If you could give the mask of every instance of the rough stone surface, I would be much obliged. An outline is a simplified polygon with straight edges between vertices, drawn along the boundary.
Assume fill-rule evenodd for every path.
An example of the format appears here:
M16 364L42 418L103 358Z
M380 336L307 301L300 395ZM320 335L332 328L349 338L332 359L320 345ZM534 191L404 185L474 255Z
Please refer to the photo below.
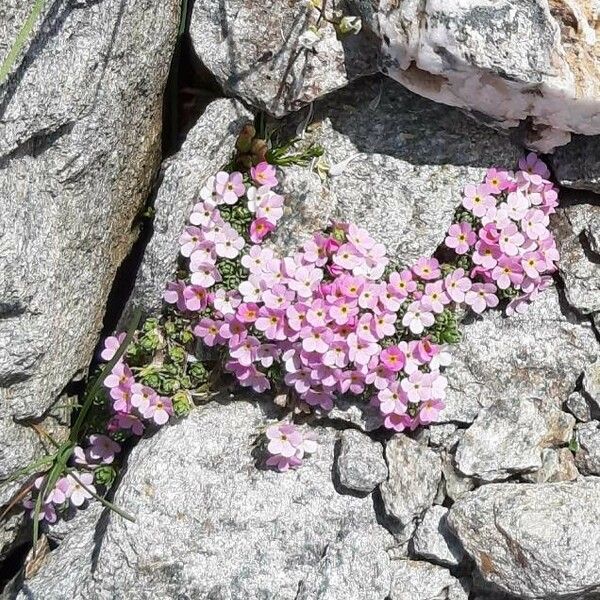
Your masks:
M145 250L143 259L125 315L129 314L135 307L140 307L147 313L157 312L161 308L163 290L175 272L179 250L178 240L202 186L207 178L221 169L230 159L235 146L235 142L243 125L254 118L239 102L228 99L219 99L209 104L196 125L189 131L180 151L164 163L160 182L154 202L155 214L152 237Z
M316 173L296 170L285 187L290 193L289 204L274 240L281 246L289 249L304 241L314 232L328 225L332 218L359 223L371 232L403 264L411 264L422 255L431 255L443 240L456 208L460 204L465 183L480 181L490 164L514 165L522 151L507 138L475 123L459 112L436 104L411 93L395 82L378 78L367 78L316 103L312 122L305 135L305 145L314 142L323 147L331 167L330 175L321 183ZM289 133L293 135L304 114L289 120Z
M137 516L136 524L108 514L97 527L81 528L69 534L32 580L26 581L18 599L68 600L95 598L102 600L149 600L153 598L217 598L225 600L244 598L296 599L303 588L310 598L385 598L392 575L386 549L395 545L391 536L377 522L372 499L339 494L333 486L332 471L337 431L318 427L319 449L299 470L283 474L257 469L250 451L269 422L260 405L239 400L228 404L213 403L193 412L187 419L143 441L131 452L126 472L115 496L116 504ZM77 548L77 560L73 562L73 548ZM265 402L265 410L272 410L272 404ZM332 582L328 592L325 581Z
M404 560L393 563L394 572L390 600L466 600L468 595L462 588L461 583L453 577L447 569L421 561Z
M542 467L537 471L533 473L523 475L522 478L526 481L533 483L549 483L565 481L575 481L579 475L572 452L567 448L556 449L546 449L542 451Z
M600 359L597 360L586 366L582 383L583 389L591 400L594 409L600 409Z
M570 143L557 149L550 159L556 179L562 186L579 189L588 190L600 194L600 163L599 159L600 137L579 135L574 137Z
M381 417L377 410L373 407L350 396L346 398L339 398L331 411L327 415L328 418L342 421L350 423L359 427L362 431L369 432L373 431L381 427Z
M22 56L0 90L0 299L0 447L12 439L11 462L0 464L0 480L13 465L24 466L40 451L28 433L16 432L12 420L43 416L69 381L87 367L101 327L107 299L116 271L137 235L131 224L146 200L160 157L162 97L179 21L180 0L134 0L130 2L47 3ZM3 44L11 46L30 8L18 0L3 1L0 34Z
M380 443L372 440L361 432L354 430L345 430L341 436L340 450L336 465L340 483L343 487L360 492L369 493L388 477L388 470L387 465L383 457L383 448Z
M504 591L519 597L529 599L597 597L600 587L600 556L597 551L600 540L600 479L591 478L577 483L521 484L494 484L482 486L459 500L450 510L448 521L466 550L473 558L483 579Z
M424 515L422 521L419 525L412 540L414 553L419 557L434 563L450 567L456 566L464 559L464 552L460 544L448 527L447 522L448 509L441 506L432 506Z
M442 457L443 482L445 495L455 502L466 493L475 488L475 479L465 476L457 470L452 455L445 454Z
M385 508L388 514L396 519L402 527L408 527L432 505L441 479L441 462L439 456L430 449L409 438L405 435L400 434L395 436L387 443L385 452L389 473L388 479L380 487Z
M268 0L261 2L247 2L243 0L225 0L221 2L199 0L194 3L190 25L192 44L200 60L213 74L226 91L239 97L250 104L279 117L345 85L356 78L376 71L376 50L365 33L338 38L332 25L319 17L319 12L308 3L282 0ZM317 25L319 20L318 36L314 44L305 45L304 38L312 35L310 29ZM327 7L327 17L331 18L331 3ZM344 9L343 2L335 8Z
M593 313L600 311L600 254L592 250L591 243L591 232L600 229L600 205L586 204L573 205L559 210L552 220L552 229L556 237L558 249L560 253L560 272L565 285L565 293L568 302L579 311L586 314Z
M565 403L565 405L569 412L574 415L577 420L581 422L589 422L591 419L591 410L590 405L585 397L579 392L573 392L568 398Z
M600 94L600 47L596 30L600 16L596 4L580 0L569 1L507 0L466 0L459 2L409 0L399 3L395 0L354 0L365 19L365 23L381 39L381 70L410 89L434 100L471 111L482 120L499 127L514 127L527 118L535 131L530 142L544 152L569 141L571 132L593 135L600 133L600 121L597 117Z
M455 458L457 466L462 473L486 481L495 481L505 479L516 473L524 473L540 469L542 465L541 450L546 447L568 443L571 439L575 420L573 416L558 409L548 400L522 398L518 403L507 397L501 397L496 403L482 411L473 424L465 433L458 445Z
M562 312L556 289L550 288L543 293L525 314L506 318L498 311L491 311L480 319L464 325L462 341L452 348L453 362L445 372L449 383L445 409L440 414L441 421L472 422L481 409L497 402L501 397L517 405L525 397L535 397L562 403L575 388L575 384L584 367L598 355L599 346L591 326L586 322L579 323Z
M600 475L600 422L596 421L577 425L577 439L579 448L576 454L576 464L580 471L585 475Z

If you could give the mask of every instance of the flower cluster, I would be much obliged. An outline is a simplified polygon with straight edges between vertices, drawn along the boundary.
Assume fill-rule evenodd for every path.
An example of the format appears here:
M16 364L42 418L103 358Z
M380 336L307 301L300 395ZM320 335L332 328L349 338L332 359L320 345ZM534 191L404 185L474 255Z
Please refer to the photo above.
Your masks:
M44 498L38 518L52 524L58 520L59 515L66 515L70 510L82 508L96 493L95 483L105 484L110 482L94 475L101 471L102 467L113 463L115 456L121 452L121 446L109 437L101 434L90 435L88 440L89 444L85 450L79 446L75 446L72 458L73 467L66 476L60 477L49 492ZM24 501L24 507L29 510L32 517L35 512L36 497L41 491L44 478L39 476L34 482L34 493Z
M195 206L189 221L195 228L188 228L181 239L181 255L188 260L189 278L170 285L164 300L198 316L194 332L205 346L227 348L225 366L242 386L261 392L284 384L300 404L328 411L339 395L352 394L367 400L381 412L382 425L397 432L433 422L444 405L447 383L442 371L450 359L444 343L457 341L455 310L460 305L478 314L507 298L514 299L508 307L522 306L544 288L557 256L554 242L545 225L556 200L556 192L547 180L547 168L533 154L524 159L517 174L490 168L484 184L466 187L463 206L445 241L452 254L445 263L435 258L421 258L410 269L392 269L383 247L364 230L352 224L334 224L329 231L315 234L296 254L282 258L263 242L281 217L283 199L272 191L277 184L275 168L262 162L251 170L251 181L239 173L222 172L207 181L201 193L203 203ZM223 206L239 204L241 221L244 211L253 219L248 232L232 226L231 211L223 216ZM231 259L238 277L226 281L220 270L231 267ZM219 235L225 235L232 245L218 248ZM516 260L526 275L515 278ZM198 278L198 265L205 269L206 277ZM531 264L541 254L547 262Z
M269 427L266 432L266 437L268 441L267 450L269 456L266 461L266 465L281 471L298 468L302 464L302 460L306 454L310 454L315 452L317 448L316 437L314 433L310 432L301 432L293 423L278 423Z
M472 307L477 313L498 300L496 295L510 299L506 313L523 312L529 303L536 298L540 291L548 287L552 281L550 276L555 270L559 256L555 241L549 229L549 215L553 213L558 203L557 190L548 179L550 174L545 164L532 153L519 161L519 170L515 173L505 170L489 169L484 182L478 185L467 185L464 191L463 210L458 213L459 221L451 226L445 242L459 257L464 257L472 279L478 281L472 288L479 298Z

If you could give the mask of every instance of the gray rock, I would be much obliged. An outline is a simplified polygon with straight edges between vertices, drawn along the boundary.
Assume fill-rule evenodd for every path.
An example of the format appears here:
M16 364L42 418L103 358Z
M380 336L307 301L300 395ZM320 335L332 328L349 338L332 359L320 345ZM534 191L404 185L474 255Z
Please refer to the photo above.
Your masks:
M559 210L552 220L552 228L557 240L557 246L560 253L560 272L565 284L565 292L568 302L579 311L586 314L600 311L600 254L595 254L591 249L590 244L589 231L600 228L600 206L589 204L576 204Z
M576 453L575 462L580 471L585 475L600 475L600 422L596 421L592 421L588 423L579 424L577 427L577 440L579 447Z
M454 501L458 500L462 496L475 488L476 483L473 478L465 476L456 469L452 455L445 454L442 458L443 484L445 495Z
M146 199L160 158L162 96L177 32L180 0L135 0L131 2L93 2L47 3L23 54L0 90L0 285L0 446L11 440L10 461L0 460L0 480L15 464L21 467L42 451L29 432L17 432L14 420L43 417L71 378L86 371L103 321L106 302L116 271L137 235L132 223ZM3 43L11 46L30 8L18 0L3 1L0 34Z
M362 34L338 38L334 27L324 19L319 19L320 13L307 2L287 2L283 0L268 0L264 2L245 2L241 0L227 0L217 3L210 0L198 0L194 5L191 16L190 31L193 46L200 60L213 74L226 91L239 97L250 104L278 117L296 110L359 77L376 71L376 51L368 37ZM314 44L305 44L304 39L318 25ZM331 3L327 7L327 16L331 18ZM337 8L343 9L344 5L339 2Z
M363 15L366 24L380 39L381 69L410 89L434 100L471 111L480 119L497 127L513 127L528 119L534 130L530 142L544 152L569 141L571 132L593 135L600 133L600 124L596 118L600 86L600 67L597 60L595 29L598 9L588 2L540 2L532 0L474 0L458 2L408 0L400 3L389 0L355 0Z
M388 252L403 264L411 264L422 255L431 255L443 240L456 208L460 204L463 186L470 181L479 182L489 164L513 165L522 151L507 138L476 124L460 113L435 104L411 93L392 81L369 78L337 92L315 104L314 122L306 131L304 144L316 143L323 147L331 167L329 176L322 183L315 172L295 170L285 186L293 194L281 224L281 234L274 239L283 247L292 247L334 219L359 223L387 246ZM289 119L290 134L294 133L299 118Z
M393 564L394 571L391 591L389 596L390 600L458 600L467 599L467 594L459 595L462 587L459 581L453 577L447 569L421 561L401 560Z
M441 506L433 506L424 514L422 522L418 526L412 540L414 553L419 557L440 565L450 567L457 566L464 558L464 551L452 532L448 529L447 520L448 509Z
M473 558L483 579L503 591L521 598L531 599L596 597L600 589L600 556L597 551L600 540L600 480L594 478L574 483L522 484L496 484L486 485L467 495L453 505L447 520L466 550Z
M241 400L223 404L214 402L196 410L186 420L161 430L153 438L142 440L129 456L128 467L114 499L116 504L136 516L136 524L110 513L94 528L81 529L68 535L57 551L52 553L37 575L25 583L19 599L75 600L92 597L101 600L149 600L153 598L260 598L295 599L303 585L315 597L329 598L324 581L331 581L338 598L372 598L376 589L385 597L391 576L386 548L394 546L393 538L377 522L371 498L337 494L331 476L337 432L329 428L317 428L319 448L298 471L282 473L257 469L250 452L270 421L261 407L272 410L270 401L261 405ZM71 547L78 547L78 559L73 565Z
M380 443L372 440L361 432L354 430L345 430L341 436L340 452L336 462L337 471L341 485L346 488L360 492L370 493L378 485L388 477L388 468L383 456L383 449Z
M562 402L572 391L585 365L594 360L600 348L591 327L586 322L578 323L562 312L557 291L552 287L542 294L525 314L506 318L498 311L491 311L481 318L462 327L462 341L451 349L453 361L446 371L448 389L445 409L440 413L440 421L472 422L482 408L497 402L501 397L518 405L523 396L536 397Z
M583 390L587 393L593 404L593 408L600 410L600 360L598 359L586 366L584 371L584 375L582 383Z
M293 600L360 600L381 600L388 596L391 584L391 570L390 559L385 550L386 544L389 544L388 534L377 526L371 530L356 532L350 532L340 541L333 542L328 545L323 558L315 570L311 570L307 578L300 584L298 594ZM373 542L379 538L381 540L379 544Z
M370 432L375 430L381 427L381 416L375 408L350 396L348 397L342 397L337 400L332 410L327 413L328 418L347 422L357 426L363 431Z
M395 436L388 441L385 452L390 477L380 487L385 508L388 514L396 519L402 527L410 527L415 519L420 517L433 503L441 477L441 462L439 457L435 452L402 434Z
M572 452L567 448L556 449L546 449L542 451L542 467L534 473L526 474L522 476L523 480L533 483L549 483L567 481L573 481L577 479L579 475Z
M567 410L574 415L577 420L581 422L588 422L592 419L590 405L584 396L579 392L573 392L568 398L565 403Z
M598 151L600 139L598 136L592 136L576 135L570 143L557 149L550 159L556 179L562 186L600 193L600 163L598 159Z
M451 423L437 424L433 423L428 427L429 433L429 444L434 447L442 447L446 448L459 440L460 435L456 436L457 426Z
M125 314L129 314L138 306L148 313L158 312L162 304L162 296L166 283L172 279L175 271L179 252L179 238L202 186L207 178L223 168L228 163L235 148L235 142L244 124L252 120L253 116L239 102L228 99L219 99L210 103L199 120L188 133L180 151L163 163L161 180L157 191L154 206L156 212L153 225L153 235L147 246Z
M547 400L523 398L518 403L509 397L501 397L496 403L482 411L473 424L465 433L458 445L455 458L457 466L462 473L486 481L496 481L508 478L514 474L535 471L542 467L542 448L568 443L571 439L575 422L573 416L560 410Z

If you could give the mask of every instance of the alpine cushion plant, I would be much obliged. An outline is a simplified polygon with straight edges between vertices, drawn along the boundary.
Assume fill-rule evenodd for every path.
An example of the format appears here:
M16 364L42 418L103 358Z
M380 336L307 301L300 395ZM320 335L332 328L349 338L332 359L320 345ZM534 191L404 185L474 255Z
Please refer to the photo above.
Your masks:
M281 258L269 241L284 213L284 199L277 191L277 167L264 158L283 164L292 159L281 152L267 152L245 127L237 163L242 169L225 169L206 179L180 238L180 270L164 291L165 309L160 317L147 320L104 380L104 397L98 399L97 424L89 428L86 444L74 449L74 466L82 470L76 492L70 480L58 479L44 497L40 517L52 523L65 506L84 506L94 484L110 485L124 442L167 423L173 416L184 416L224 370L240 385L259 393L269 392L289 412L286 421L268 427L264 441L266 466L283 471L299 467L306 455L316 451L315 436L294 424L295 415L308 412L327 413L341 396L354 396L379 413L381 427L397 433L435 422L445 405L447 382L443 369L450 363L449 345L460 340L459 321L468 312L477 315L502 303L509 315L523 311L550 283L559 255L547 223L557 204L557 193L544 163L531 153L520 161L517 172L490 168L482 183L466 185L462 201L442 246L434 257L423 257L410 267L400 268L387 257L385 247L363 229L352 223L334 223L325 231L315 233L298 251ZM109 362L121 348L123 333L106 339L100 358Z

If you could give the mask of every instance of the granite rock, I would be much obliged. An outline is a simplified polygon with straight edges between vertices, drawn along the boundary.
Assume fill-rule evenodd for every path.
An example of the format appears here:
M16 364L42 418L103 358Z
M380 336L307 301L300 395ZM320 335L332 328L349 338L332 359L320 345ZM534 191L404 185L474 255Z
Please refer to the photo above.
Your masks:
M568 443L571 439L575 422L573 416L558 409L551 401L527 398L522 398L518 403L509 397L501 397L490 408L483 409L473 424L465 433L458 445L455 458L458 469L465 475L488 481L495 481L506 479L514 474L535 471L542 467L542 452L544 448Z
M580 322L562 310L556 288L548 288L536 301L525 314L507 318L498 311L492 311L462 327L462 340L452 348L452 363L447 369L448 389L445 409L440 414L441 422L471 423L483 407L487 407L503 398L516 404L524 397L541 398L561 404L574 389L576 382L585 366L596 358L600 348L590 324L584 321Z
M312 123L305 129L304 146L314 143L324 147L330 173L322 181L307 169L294 171L284 189L291 192L288 206L274 241L283 247L292 248L335 219L359 223L387 247L388 253L404 265L411 265L422 255L430 256L444 239L466 183L480 181L491 164L515 165L521 151L509 138L475 123L457 111L436 104L411 93L395 82L374 77L364 79L314 104ZM302 114L288 121L289 135L293 135L306 116Z
M246 2L242 0L225 0L217 3L211 0L197 0L191 13L190 32L193 47L200 61L216 78L225 91L242 99L246 102L277 117L296 110L359 77L376 71L376 49L369 36L363 33L339 37L333 25L320 17L318 10L306 2L288 2L284 0L268 0L261 2ZM331 3L326 8L327 19L331 19ZM335 8L344 9L343 2Z
M593 239L591 232L596 232L600 227L600 205L584 203L560 208L552 220L552 229L557 241L557 246L560 253L560 273L564 282L566 298L570 305L582 313L587 314L600 311L600 254L592 250L591 243Z
M533 483L549 483L567 481L573 481L577 479L579 475L573 454L568 448L561 448L559 449L544 449L541 455L542 461L542 465L540 469L532 473L522 475L523 480Z
M577 425L577 440L579 448L576 453L575 461L578 468L583 475L600 475L600 422L596 421L590 421L589 423L585 423Z
M447 524L447 517L448 509L441 506L432 506L424 515L412 539L413 551L416 556L436 564L448 567L457 566L464 558L464 551Z
M336 468L340 483L345 488L359 492L370 493L382 482L388 477L388 468L383 456L383 449L380 443L372 440L364 434L356 430L348 429L342 433L339 453L336 463Z
M441 462L439 456L426 446L422 445L403 434L399 434L387 441L385 453L389 472L388 478L380 487L386 512L392 517L397 520L402 527L409 528L433 503L441 478Z
M574 392L566 399L565 405L568 411L575 416L576 419L581 422L589 422L592 418L590 404L584 396L584 395L579 392Z
M262 598L295 599L303 588L313 598L352 598L386 597L392 575L386 549L395 545L392 537L377 521L371 498L339 494L333 486L332 471L337 432L329 428L316 428L319 450L297 471L282 473L257 468L251 453L257 439L270 421L271 402L253 403L241 400L230 402L214 402L196 410L186 420L163 429L153 437L141 441L128 458L128 466L113 501L138 518L134 524L113 514L105 514L97 526L71 531L34 578L25 582L18 598L72 600L94 597L100 600L148 600L152 598ZM72 548L77 548L77 561L72 562Z
M600 94L600 44L596 30L600 16L594 3L577 0L572 1L504 0L467 0L459 2L407 0L399 3L395 0L354 0L366 24L380 40L381 70L410 89L436 101L461 108L495 127L514 127L525 121L532 128L529 143L544 152L569 141L571 132L593 135L600 133L600 121L597 117Z
M147 314L158 312L162 304L162 296L166 283L172 279L176 269L179 246L178 240L206 179L220 170L230 159L235 147L235 142L244 124L253 120L253 115L238 101L227 99L219 99L210 103L199 120L189 132L179 152L163 163L161 176L154 202L155 213L152 236L145 249L143 258L125 314L130 314L137 306Z
M454 578L447 569L421 561L404 560L393 563L394 572L391 592L389 596L390 600L467 600L468 596L459 580Z
M42 449L33 432L17 431L23 419L44 417L68 382L86 372L98 338L115 274L137 235L134 220L146 201L160 158L162 119L162 97L177 33L181 3L177 0L134 0L130 2L86 2L47 3L11 73L0 87L0 357L0 479L35 458ZM0 19L0 38L5 46L11 46L30 9L19 0L6 0Z
M600 479L592 478L574 483L520 484L492 484L483 486L466 495L451 507L448 517L449 524L475 562L481 577L500 591L525 599L596 598L600 590L600 556L597 551L600 540Z

